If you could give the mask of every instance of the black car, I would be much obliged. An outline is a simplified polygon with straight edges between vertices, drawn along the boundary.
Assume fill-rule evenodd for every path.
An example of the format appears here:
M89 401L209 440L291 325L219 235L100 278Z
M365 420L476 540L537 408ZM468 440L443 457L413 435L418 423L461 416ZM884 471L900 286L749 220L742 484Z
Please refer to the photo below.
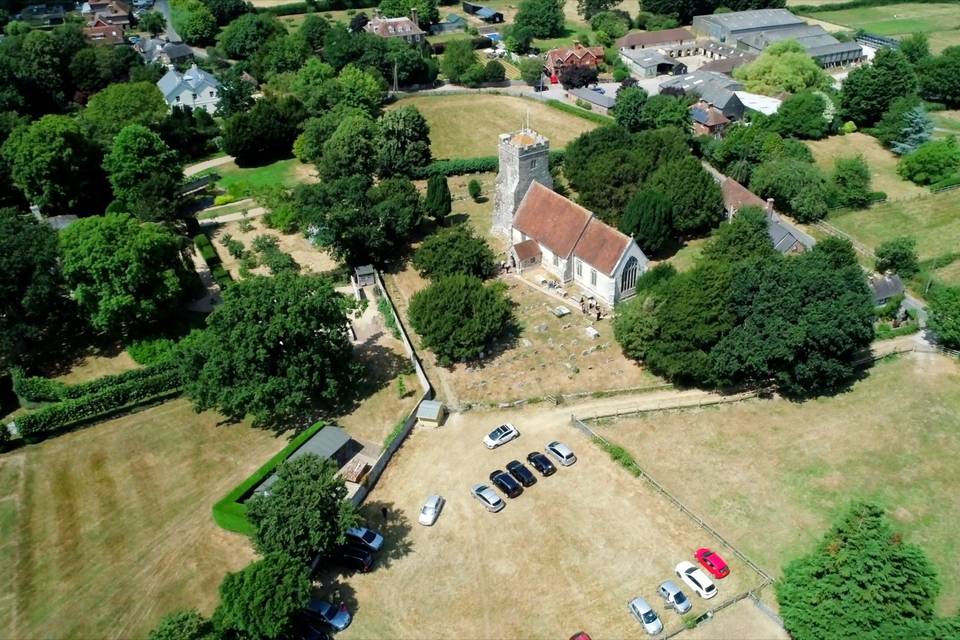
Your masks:
M556 472L556 468L550 460L542 453L538 451L529 453L526 460L539 472L544 476L549 476Z
M507 471L519 482L525 487L529 487L536 483L536 478L532 472L518 460L513 460L506 465Z
M369 550L350 545L344 545L337 550L333 555L333 559L337 564L362 572L369 572L374 562L374 555Z
M511 498L515 498L522 494L523 490L521 486L508 474L501 470L496 470L489 475L490 481L505 494Z

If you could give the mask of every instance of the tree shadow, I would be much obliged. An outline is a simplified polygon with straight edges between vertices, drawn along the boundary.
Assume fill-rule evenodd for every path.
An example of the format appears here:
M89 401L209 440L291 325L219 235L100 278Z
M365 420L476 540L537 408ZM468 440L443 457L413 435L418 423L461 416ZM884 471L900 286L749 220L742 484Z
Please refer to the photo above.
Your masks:
M390 567L394 561L407 556L413 549L413 544L409 537L412 525L406 515L396 507L395 503L383 501L367 501L360 509L361 516L364 520L364 525L380 533L384 538L384 544L382 548L376 555L376 559L373 570Z
M313 598L330 602L336 606L345 605L351 616L355 617L359 609L359 603L355 591L350 584L323 568L310 577L314 580L314 587L311 594Z

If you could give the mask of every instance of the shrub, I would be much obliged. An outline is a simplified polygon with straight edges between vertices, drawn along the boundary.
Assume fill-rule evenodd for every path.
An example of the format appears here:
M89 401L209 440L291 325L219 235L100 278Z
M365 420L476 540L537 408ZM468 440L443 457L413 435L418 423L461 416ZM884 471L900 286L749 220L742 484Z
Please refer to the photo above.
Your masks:
M908 154L903 156L898 164L897 171L900 176L919 185L930 185L953 177L960 169L960 146L952 136L942 139L929 141L921 145L915 150Z
M575 102L576 106L588 111L592 111L592 105L589 103L579 98Z
M231 239L226 243L226 247L231 256L237 259L242 259L246 253L246 249L242 241Z
M853 133L857 131L858 129L857 125L851 121L847 121L842 125L840 130L844 135Z
M279 242L277 237L269 234L262 234L253 239L252 246L253 250L259 253L263 253L273 249L279 249Z
M220 206L229 204L234 202L238 199L232 194L223 194L215 197L213 202L214 206Z
M379 295L377 302L377 308L384 321L385 326L390 331L394 338L399 340L401 336L396 320L391 307L390 301L383 295Z
M268 267L273 275L287 271L299 272L301 266L296 262L292 256L276 248L263 252L261 259L261 263Z
M602 125L610 125L613 121L612 117L590 112L586 112L578 107L553 99L545 101L547 105L558 110L562 111Z
M475 179L471 179L468 185L468 192L471 198L476 202L478 202L482 192L482 188L480 182Z
M135 341L127 347L127 351L133 360L139 364L146 366L162 364L171 360L176 348L176 341L168 338L156 338L154 339L144 339Z
M880 191L872 191L868 194L868 198L871 204L885 202L888 197L886 192Z
M102 392L116 386L151 377L165 371L172 369L169 365L135 369L118 374L109 375L87 382L71 385L37 376L26 376L22 370L14 368L11 372L14 391L18 397L29 402L55 402L70 399L75 399Z
M269 227L285 233L291 233L297 230L297 220L295 210L291 207L281 207L271 211L263 216L264 223Z

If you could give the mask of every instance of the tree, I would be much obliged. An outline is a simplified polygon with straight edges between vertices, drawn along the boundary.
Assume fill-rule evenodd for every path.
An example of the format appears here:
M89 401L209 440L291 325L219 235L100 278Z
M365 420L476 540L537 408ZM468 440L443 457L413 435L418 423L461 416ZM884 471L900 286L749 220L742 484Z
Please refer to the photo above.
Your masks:
M899 43L899 50L910 63L916 66L931 56L928 37L926 33L915 33L901 39Z
M406 17L411 15L411 10L416 8L418 17L418 23L421 29L428 30L430 25L439 21L439 12L436 0L381 0L379 7L384 16L389 17Z
M226 118L249 110L254 104L253 94L256 86L245 77L239 65L231 67L218 75L218 79L221 84L219 91L219 101L217 107L216 114L221 117Z
M250 11L252 7L244 0L202 0L203 4L207 7L215 18L218 25L227 25L236 18Z
M679 234L691 234L704 231L719 223L724 217L723 197L719 185L696 158L688 157L666 163L654 172L643 188L659 192L671 205L671 217L673 229Z
M173 10L172 19L175 29L187 44L196 45L204 45L213 41L218 31L218 23L212 12L199 0L171 0L171 6Z
M96 210L99 204L96 194L100 193L105 181L100 166L100 154L98 149L90 143L75 119L58 115L47 115L27 126L22 126L14 130L2 148L3 155L10 168L10 173L15 185L46 214L85 213Z
M440 66L441 70L450 82L455 83L459 83L466 72L477 62L475 56L472 42L468 39L456 39L447 43Z
M871 134L898 155L906 155L931 138L935 125L927 114L922 102L918 96L908 96L895 99L876 125L872 130Z
M578 0L577 5L578 13L586 20L590 20L599 13L608 11L618 4L615 0Z
M314 53L320 53L323 48L323 41L330 27L329 21L324 17L315 13L309 13L305 17L300 27L299 34ZM366 15L361 12L359 15Z
M642 105L640 115L642 129L653 129L667 127L673 127L682 131L688 130L690 122L690 116L687 107L676 97L664 94L660 94L651 97Z
M479 202L482 194L482 186L478 179L471 179L468 185L468 194L475 202Z
M775 95L783 92L796 93L806 89L827 89L832 82L823 70L796 41L788 40L776 43L766 48L756 60L749 64L735 70L734 75L745 84L746 90L767 95Z
M897 173L902 177L920 185L933 184L955 175L960 167L960 148L955 137L951 136L946 138L925 142L916 149L900 159L897 168Z
M496 267L495 256L486 241L474 234L470 227L464 224L459 224L449 228L443 229L429 236L414 254L413 265L421 276L433 279L458 274L470 275L485 279L493 275Z
M616 95L613 113L617 124L630 132L636 132L646 128L647 122L643 115L643 108L649 96L645 90L637 86L620 88Z
M237 113L226 120L223 127L222 147L225 152L234 156L238 165L246 166L267 164L275 160L289 156L300 125L306 115L302 106L295 98L287 97L278 100L268 98L260 99L249 111Z
M277 76L283 74L292 74L302 67L305 62L312 53L305 41L297 34L283 34L271 38L261 46L250 60L251 69L256 76L274 82Z
M262 13L246 13L233 20L223 31L220 36L220 45L229 58L244 60L250 58L269 40L287 33L284 25L270 14Z
M349 65L343 68L338 76L337 83L338 104L362 109L372 117L378 117L384 94L384 88L380 79L375 75L354 65Z
M429 178L427 192L424 204L425 214L434 219L438 224L442 224L446 217L451 213L452 207L452 200L447 181L446 176L439 174L434 174Z
M286 272L270 277L255 277L242 280L224 291L223 302L207 319L207 328L185 339L180 359L185 391L197 410L215 409L231 419L239 420L250 414L258 426L302 424L316 410L334 406L350 393L355 374L350 343L342 329L356 305L353 301L336 292L328 279L321 276L304 276Z
M158 625L149 633L148 640L212 640L216 637L212 623L195 610L181 610L164 616Z
M187 106L174 106L166 117L161 121L156 130L165 144L176 152L181 160L190 160L205 157L215 150L214 140L220 135L220 129L213 117L204 109L200 108L193 109Z
M363 111L354 107L338 106L326 112L320 117L310 118L303 124L303 131L294 143L294 153L302 162L319 163L323 153L323 146L336 130L340 123L348 118L359 117L365 119L369 119L368 115Z
M395 175L409 175L415 170L426 166L431 162L430 139L430 128L426 120L414 106L406 106L388 112L381 117L379 123L379 147L378 174L385 177Z
M481 280L474 276L460 274L441 278L432 282L427 288L414 294L410 302L409 315L411 324L421 337L424 346L434 352L441 366L451 366L456 362L478 359L512 323L512 309L503 284L497 282L485 286Z
M827 213L830 196L830 186L822 172L815 166L807 162L790 159L782 159L765 162L757 167L752 173L750 181L750 188L762 198L773 198L779 207L790 213L800 222L807 223L822 219Z
M530 86L538 86L542 83L543 75L543 61L539 58L522 58L519 64L520 71L522 80Z
M790 136L805 139L819 139L824 137L829 131L831 123L825 115L828 100L822 92L802 91L791 96L783 103L773 119L774 128L783 136Z
M747 206L740 209L729 224L725 224L716 229L703 250L704 259L730 264L738 262L746 262L750 264L767 261L775 257L773 246L768 233L768 223L763 210L756 206Z
M589 19L590 25L594 32L604 32L612 41L626 35L632 24L629 14L623 11L610 11L609 0L579 0L578 4L593 4L595 9ZM601 5L605 7L600 9Z
M506 76L506 71L504 65L497 60L491 60L485 65L484 70L485 80L488 82L501 82L505 80Z
M337 106L339 89L339 84L335 81L336 73L333 67L317 58L311 58L297 71L291 87L292 92L303 104L306 109L311 115L319 117L325 114L328 110Z
M108 174L115 198L120 208L133 214L142 221L168 221L176 218L180 183L183 177L182 165L175 152L170 149L157 134L141 125L133 124L122 129L115 139L111 150L104 160L104 167Z
M378 132L376 123L367 116L349 116L341 121L334 132L323 145L321 157L317 165L321 177L326 180L333 180L354 175L371 175L377 165L378 155L377 140Z
M960 287L941 287L934 288L929 298L929 326L943 346L953 349L960 349Z
M794 638L801 640L840 637L867 637L886 624L902 632L902 625L917 621L932 621L939 588L934 568L918 546L905 542L901 534L894 532L882 508L873 504L854 502L843 514L810 554L798 558L786 565L782 579L776 583L776 593L785 627Z
M163 226L152 223L141 223L127 213L82 218L60 233L63 277L75 301L88 318L92 327L111 336L128 335L164 320L183 302L187 293L187 271L180 253L181 241Z
M942 102L951 107L955 108L960 105L960 47L952 46L943 50L939 56L927 58L919 64L920 93L927 100Z
M532 38L551 38L560 37L564 34L565 28L564 4L563 0L523 0L520 4L514 20L514 27L527 30Z
M919 259L917 254L915 238L902 236L880 243L875 252L876 258L875 267L878 272L883 273L891 270L904 278L909 279L919 271Z
M563 68L560 73L559 79L564 89L569 90L584 87L597 82L598 76L598 70L594 67L582 65L570 65Z
M343 542L346 529L356 524L357 518L353 504L346 499L348 491L335 463L312 453L285 462L278 467L276 481L271 485L269 494L259 494L248 502L247 518L255 529L254 544L260 554L283 553L307 564L318 555L327 553Z
M39 356L42 349L59 330L68 307L68 300L63 289L58 262L59 255L56 233L48 226L14 209L0 209L0 368L31 365Z
M167 116L168 107L160 91L155 84L144 82L113 84L93 95L82 113L82 120L90 130L93 138L105 149L109 149L115 136L121 129L130 124L138 124L148 127L155 127Z
M899 50L890 48L883 48L878 51L871 64L862 66L850 72L843 84L841 95L841 111L843 119L852 121L860 127L870 126L877 122L897 98L912 95L917 91L917 76L911 64Z
M156 38L159 34L164 32L167 26L165 17L159 11L149 11L141 15L137 22L140 29L149 32L152 38Z
M864 208L870 204L871 176L869 167L862 156L858 156L846 158L837 158L834 163L833 182L838 201L841 206L853 208Z
M238 572L227 574L220 586L220 603L213 617L219 628L235 631L242 637L273 639L287 636L291 630L294 615L309 603L311 592L311 583L307 566L302 562L283 554L272 554L254 562Z
M644 190L636 193L630 201L620 222L620 230L633 237L644 252L648 255L655 254L667 244L673 237L673 230L671 216L672 205L670 201L658 192L650 190Z

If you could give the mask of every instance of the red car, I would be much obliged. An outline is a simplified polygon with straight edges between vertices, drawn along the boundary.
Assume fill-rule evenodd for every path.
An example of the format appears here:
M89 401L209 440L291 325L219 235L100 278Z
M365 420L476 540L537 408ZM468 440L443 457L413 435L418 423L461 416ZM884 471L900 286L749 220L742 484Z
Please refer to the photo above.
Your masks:
M728 566L724 560L717 554L708 548L698 548L694 554L699 563L712 575L717 579L721 579L729 575L730 571Z
M590 636L585 632L581 631L571 636L569 640L591 640Z

